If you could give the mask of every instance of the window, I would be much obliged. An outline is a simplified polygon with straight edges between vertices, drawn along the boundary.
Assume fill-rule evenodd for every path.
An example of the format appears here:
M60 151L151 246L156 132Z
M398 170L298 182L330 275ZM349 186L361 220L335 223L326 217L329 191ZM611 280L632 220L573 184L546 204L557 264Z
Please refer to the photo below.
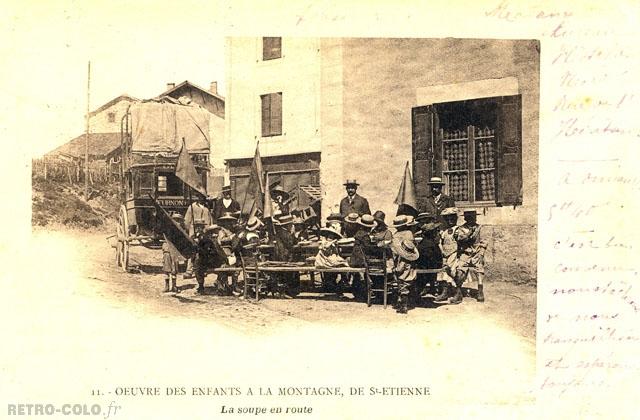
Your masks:
M160 172L157 177L157 191L159 196L183 196L184 192L184 183L172 172Z
M278 136L282 134L282 92L277 93L272 93L264 95L261 95L262 129L262 137Z
M434 104L429 106L414 108L412 115L414 180L419 201L426 199L430 193L427 181L432 176L441 176L445 183L444 192L453 197L458 205L522 205L521 108L521 95Z
M281 58L281 37L263 37L263 61Z
M113 123L116 122L116 116L115 112L109 112L108 115L108 121L109 123Z

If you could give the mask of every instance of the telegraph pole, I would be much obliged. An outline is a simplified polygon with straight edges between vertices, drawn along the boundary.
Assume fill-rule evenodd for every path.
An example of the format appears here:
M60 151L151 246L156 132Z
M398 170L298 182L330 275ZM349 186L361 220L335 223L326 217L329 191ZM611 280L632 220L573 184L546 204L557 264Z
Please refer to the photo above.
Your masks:
M88 148L90 125L90 89L91 67L90 60L88 63L87 92L87 104L86 121L85 144L85 165L84 184L85 182L84 195L85 201L88 201L88 187L89 177L88 154Z

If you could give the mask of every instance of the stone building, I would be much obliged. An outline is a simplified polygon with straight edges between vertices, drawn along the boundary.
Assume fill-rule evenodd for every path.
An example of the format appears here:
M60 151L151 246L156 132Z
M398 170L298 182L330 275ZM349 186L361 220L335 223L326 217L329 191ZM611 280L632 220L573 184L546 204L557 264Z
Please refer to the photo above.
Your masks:
M455 196L458 207L472 207L481 211L480 222L486 225L492 244L487 257L496 267L503 263L515 268L520 279L535 278L535 253L538 191L539 43L534 40L305 38L228 38L227 43L227 109L226 132L228 171L237 195L242 196L248 180L249 166L258 140L265 167L288 188L302 184L319 185L323 214L327 214L344 195L343 179L356 178L361 185L359 191L369 199L372 210L381 209L389 216L395 214L396 207L393 202L402 178L405 163L410 161L419 202L429 195L427 183L429 176L441 176L447 180L447 192ZM501 260L506 249L515 258L511 261Z

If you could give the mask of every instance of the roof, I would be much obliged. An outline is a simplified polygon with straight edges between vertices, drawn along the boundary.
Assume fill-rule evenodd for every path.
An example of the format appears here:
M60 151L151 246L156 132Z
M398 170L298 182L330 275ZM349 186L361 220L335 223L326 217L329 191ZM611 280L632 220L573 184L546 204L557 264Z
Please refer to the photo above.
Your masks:
M132 102L136 102L140 100L127 94L123 94L106 103L101 106L88 114L91 116L93 116L108 108L114 104L123 100L126 100Z
M121 143L120 134L119 132L117 133L89 133L88 152L89 155L95 157L105 157L119 147ZM81 134L72 140L48 153L46 155L67 155L67 156L83 158L85 151L85 134Z
M166 96L170 96L171 93L187 85L188 85L224 102L225 98L217 94L212 93L212 92L197 85L187 80L166 91L160 94L159 97Z

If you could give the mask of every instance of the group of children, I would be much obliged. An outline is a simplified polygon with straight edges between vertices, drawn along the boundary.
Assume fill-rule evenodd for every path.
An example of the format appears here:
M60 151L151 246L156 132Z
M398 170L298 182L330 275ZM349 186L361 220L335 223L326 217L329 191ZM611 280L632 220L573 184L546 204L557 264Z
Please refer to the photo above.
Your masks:
M293 261L293 247L302 241L318 243L318 252L314 260L316 268L364 267L368 256L376 254L382 247L388 250L387 271L395 276L398 286L397 311L406 314L410 306L417 305L421 298L431 294L436 302L460 303L462 299L462 284L470 279L478 283L477 301L484 301L483 281L484 277L484 253L487 245L481 234L482 230L476 219L476 210L463 210L464 223L458 226L458 209L446 208L439 215L420 213L415 218L410 215L397 215L389 227L385 221L385 214L379 210L372 215L351 213L345 216L336 213L328 216L325 226L318 229L317 223L284 213L265 222L254 216L242 224L232 213L224 213L216 222L196 231L194 237L199 240L206 237L213 238L223 251L223 265L235 266L242 246L270 243L274 246L271 258L275 261ZM366 297L366 287L358 275L342 276L326 273L323 277L325 290L337 293L350 290L356 298ZM166 274L166 291L179 292L176 283L178 253L168 240L163 246L163 269ZM240 294L237 288L237 275L218 274L215 285L216 293L220 295ZM286 273L277 278L282 294L294 295L300 284L298 273ZM193 265L198 283L198 292L203 294L205 270L197 257ZM348 259L340 253L340 245L353 245L351 254ZM417 269L439 269L438 274L418 274ZM181 222L180 215L174 215L176 222Z

